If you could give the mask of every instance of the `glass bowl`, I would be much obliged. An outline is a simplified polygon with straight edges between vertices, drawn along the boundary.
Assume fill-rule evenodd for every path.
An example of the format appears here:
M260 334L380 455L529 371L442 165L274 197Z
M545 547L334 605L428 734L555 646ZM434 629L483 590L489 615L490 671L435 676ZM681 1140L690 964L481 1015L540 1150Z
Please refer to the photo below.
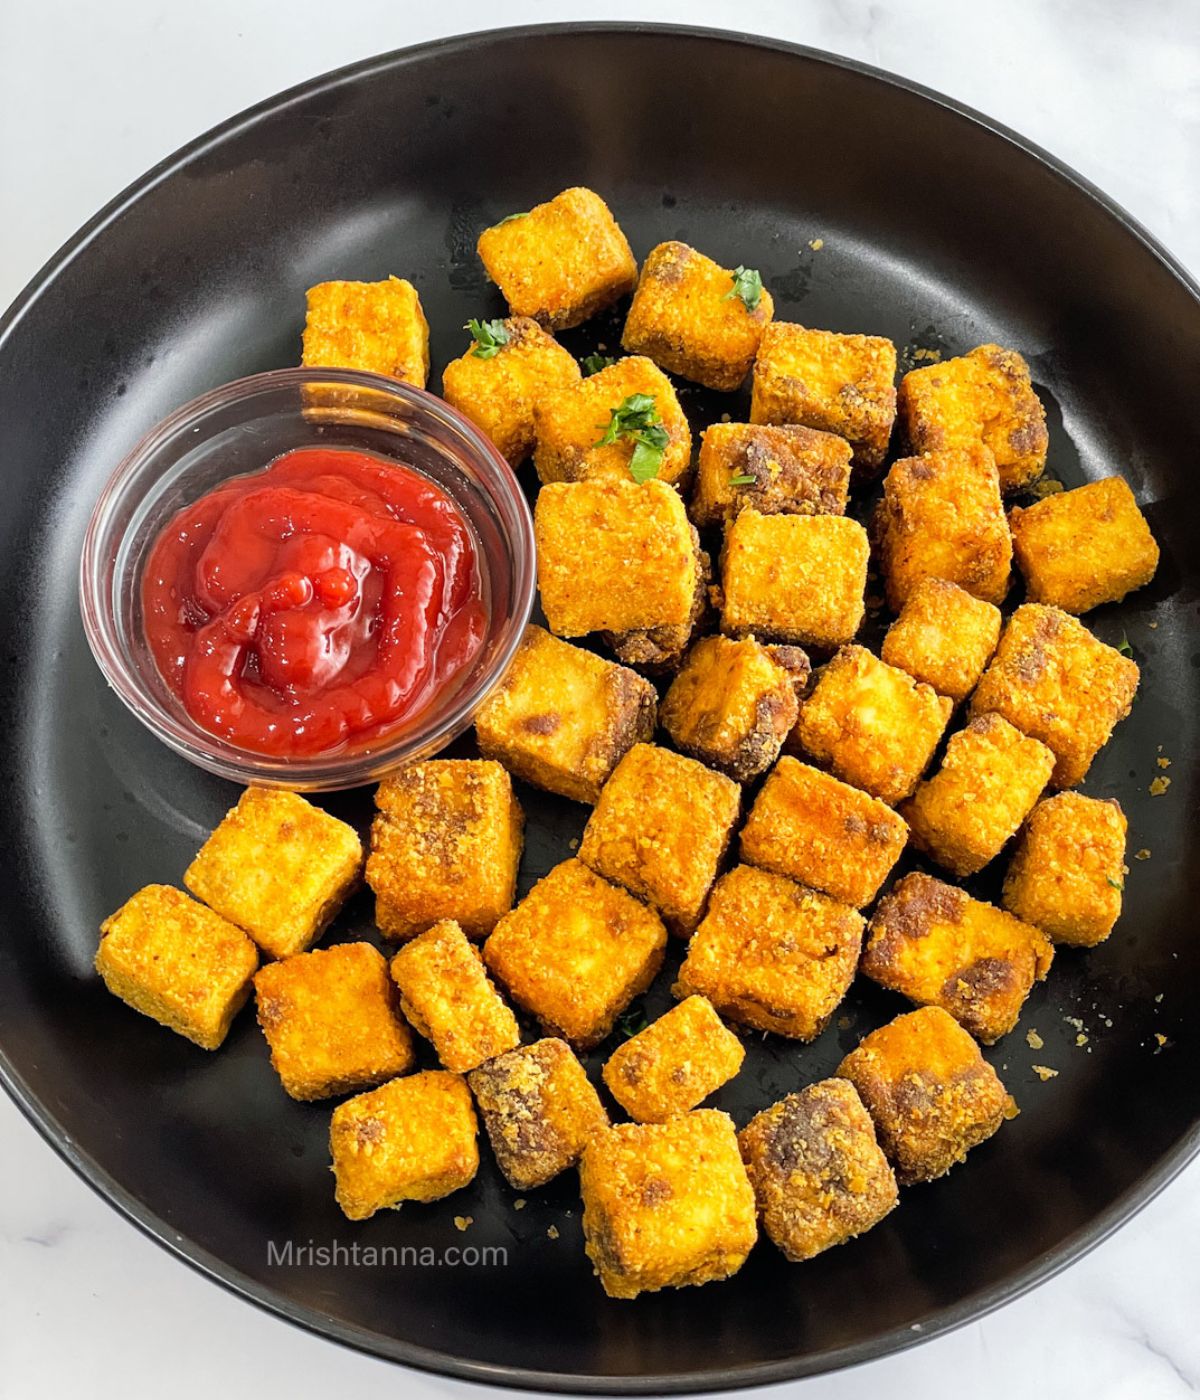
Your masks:
M344 788L374 781L399 766L434 754L469 727L476 709L507 668L529 618L535 592L535 550L531 515L514 473L492 444L466 419L426 391L371 373L343 369L291 368L246 377L210 391L180 408L151 430L116 469L99 497L86 530L80 573L81 612L88 642L105 677L128 708L165 744L198 766L237 782L312 791ZM170 517L227 478L259 470L286 450L312 446L354 448L409 466L431 478L452 495L474 531L488 617L487 635L473 660L414 717L367 743L319 755L287 759L245 751L196 725L164 682L144 634L140 585L147 552Z

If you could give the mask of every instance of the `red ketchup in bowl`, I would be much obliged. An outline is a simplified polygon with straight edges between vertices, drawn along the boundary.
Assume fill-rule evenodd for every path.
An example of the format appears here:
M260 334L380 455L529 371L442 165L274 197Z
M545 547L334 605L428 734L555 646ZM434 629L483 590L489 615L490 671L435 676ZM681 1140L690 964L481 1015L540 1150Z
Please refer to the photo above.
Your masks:
M259 472L231 479L177 513L154 541L144 568L141 588L146 638L165 682L198 725L241 749L277 757L311 757L365 744L408 724L472 661L484 638L487 620L476 544L461 509L446 491L418 472L359 451L307 448L285 453Z

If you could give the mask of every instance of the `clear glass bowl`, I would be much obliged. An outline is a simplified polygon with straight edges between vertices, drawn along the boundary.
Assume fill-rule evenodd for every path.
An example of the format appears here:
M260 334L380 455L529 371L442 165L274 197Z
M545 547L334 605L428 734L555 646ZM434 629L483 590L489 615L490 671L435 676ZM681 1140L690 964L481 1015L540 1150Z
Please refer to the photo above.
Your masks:
M307 790L339 789L371 782L404 763L433 755L467 728L479 704L505 671L528 621L535 592L535 551L531 514L512 469L477 428L439 399L410 385L369 373L338 369L294 368L263 373L222 386L186 404L154 428L119 465L99 497L86 532L80 572L81 611L89 645L106 678L129 709L163 742L195 764L234 781ZM358 448L413 468L433 479L453 496L474 530L489 617L487 635L474 660L415 717L369 743L319 756L288 760L247 752L197 726L165 684L150 653L143 628L140 583L147 552L169 517L227 478L261 469L284 451L311 446Z

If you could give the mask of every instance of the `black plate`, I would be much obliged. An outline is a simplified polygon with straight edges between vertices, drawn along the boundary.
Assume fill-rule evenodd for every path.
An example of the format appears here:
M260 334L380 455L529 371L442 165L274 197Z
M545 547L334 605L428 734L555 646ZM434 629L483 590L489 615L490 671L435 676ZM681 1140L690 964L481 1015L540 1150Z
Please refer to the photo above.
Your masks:
M90 1183L169 1249L248 1298L325 1335L407 1363L475 1379L567 1389L651 1392L729 1386L798 1376L877 1356L975 1317L1067 1264L1142 1205L1196 1151L1200 1044L1188 1012L1200 994L1200 944L1193 927L1200 875L1189 819L1196 785L1198 673L1200 304L1184 273L1126 216L1047 156L950 102L854 64L783 45L682 30L571 26L458 38L360 65L269 102L191 146L122 195L55 259L5 319L0 337L2 743L8 794L0 820L6 880L0 960L0 1071L29 1118ZM327 1165L328 1105L298 1106L283 1097L249 1013L212 1059L108 997L90 971L99 920L143 882L174 881L235 793L160 748L107 691L84 646L74 591L82 530L101 481L140 434L171 407L226 379L296 360L305 286L329 277L413 276L433 323L435 364L461 352L466 318L501 311L472 251L480 227L576 182L604 192L641 255L661 238L683 237L721 260L761 267L783 318L892 336L902 348L958 351L990 338L1024 350L1052 415L1051 471L1068 484L1121 471L1149 506L1165 557L1155 585L1089 621L1109 641L1127 633L1143 669L1143 692L1086 786L1126 804L1133 852L1125 915L1111 941L1091 954L1064 951L1015 1032L990 1054L1024 1111L942 1183L906 1190L901 1208L864 1239L799 1267L761 1244L735 1281L624 1303L605 1300L583 1260L575 1185L565 1177L518 1212L489 1160L468 1192L352 1226L335 1211ZM812 1048L758 1040L744 1074L715 1100L740 1121L787 1090L827 1073L863 1032L901 1009L897 998L857 985L840 1018ZM507 1268L271 1266L267 1241L508 1248ZM568 853L584 809L522 790L531 829L523 885ZM358 898L337 936L371 936L370 904ZM329 805L363 825L371 799L358 792ZM1148 796L1160 749L1171 760L1169 793ZM612 323L570 338L574 349L618 338ZM1035 1061L1060 1071L1045 1084L1030 1070Z

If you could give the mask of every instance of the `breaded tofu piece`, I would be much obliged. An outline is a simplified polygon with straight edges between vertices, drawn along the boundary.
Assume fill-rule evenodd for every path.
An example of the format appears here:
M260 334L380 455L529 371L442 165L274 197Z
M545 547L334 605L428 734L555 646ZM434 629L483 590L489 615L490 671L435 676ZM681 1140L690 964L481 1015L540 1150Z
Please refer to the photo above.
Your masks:
M1097 799L1066 791L1038 804L1027 822L1006 875L1001 902L1016 917L1039 928L1057 943L1088 948L1106 940L1121 913L1124 884L1127 821L1116 799Z
M865 1037L842 1061L835 1073L853 1083L874 1122L880 1143L893 1165L898 1182L904 1186L937 1179L998 1130L1004 1120L1017 1116L1016 1105L970 1035L939 1007L927 1007L898 1017Z
M517 1004L538 1019L548 1035L560 1036L582 1051L595 1046L609 1034L618 1015L651 984L663 960L667 934L660 916L623 889L601 878L580 860L571 859L553 868L497 926L483 947L486 966Z
M764 1231L790 1261L800 1262L860 1235L882 1220L898 1202L898 1187L893 1171L877 1140L874 1124L855 1088L847 1079L829 1078L791 1094L756 1115L738 1135L739 1145L755 1195Z
M911 831L914 845L959 878L974 874L996 857L1030 813L1049 780L1055 764L1054 754L1036 739L1030 739L996 713L977 714L949 740L941 767L918 787L914 795L899 808Z
M738 1151L734 1123L723 1111L701 1109L659 1124L620 1124L595 1135L587 1145L580 1164L585 1247L606 1294L615 1298L631 1298L667 1287L698 1285L731 1276L741 1267L757 1238L755 1198Z
M1078 615L1105 603L1116 602L1153 580L1159 561L1158 546L1126 480L1113 476L1047 497L1027 508L1013 507L1009 516L1016 561L1025 580L1027 601L1055 606Z
M787 876L857 909L872 901L904 849L909 835L905 821L882 801L788 755L781 757L761 788L741 832L739 855L743 862Z
M481 429L514 468L533 452L535 440L534 410L538 402L580 381L581 372L577 361L530 317L511 317L501 323L505 339L496 349L474 343L463 355L444 367L442 397Z
M697 536L678 493L661 481L653 479L640 484L631 480L598 480L552 484L539 491L534 511L539 590L549 629L561 637L578 637L594 631L620 632L691 623L702 570Z
M587 188L573 187L524 213L513 214L481 233L477 250L489 277L500 289L513 315L531 317L550 330L564 329L581 324L635 288L638 268L627 240L602 197Z
M710 597L712 578L711 558L705 550L697 549L697 576L691 611L682 624L667 624L628 630L603 630L600 636L621 663L658 675L671 673L678 669L694 636L701 631L709 630L709 622L713 614Z
M740 789L736 783L695 760L651 744L637 744L627 752L605 786L585 828L578 853L582 863L656 907L673 932L686 936L698 923L740 811Z
M338 1205L350 1220L365 1220L381 1209L398 1208L405 1200L436 1201L471 1183L478 1169L477 1123L469 1089L462 1076L435 1069L396 1079L338 1105L331 1118L330 1145Z
M1003 491L1013 491L1036 479L1044 468L1048 445L1044 408L1032 386L1028 365L1019 353L986 343L965 355L910 370L901 381L898 402L901 423L912 451L917 454L963 448L982 442L994 455Z
M912 588L883 641L880 654L883 661L902 670L957 703L965 699L976 686L996 648L1002 625L1001 611L991 603L978 599L956 584L933 577L922 579Z
M692 442L689 424L671 382L649 358L631 355L539 399L534 410L535 447L532 458L541 483L605 479L629 482L636 438L624 433L611 442L602 442L612 415L636 395L652 397L654 412L667 437L655 479L677 486L690 475Z
M499 761L514 775L538 787L586 803L593 804L618 761L634 743L651 740L656 724L657 694L652 684L635 672L561 640L540 627L530 623L505 676L476 712L475 728L481 754Z
M1084 779L1097 753L1107 743L1116 724L1129 714L1141 676L1134 660L1095 638L1076 618L1056 608L1027 603L1016 610L1003 631L997 651L971 699L971 714L995 711L1025 733L1047 745L1057 758L1050 785L1057 788L1072 788Z
M648 356L663 368L714 390L730 392L740 387L753 364L765 326L772 320L774 306L770 293L759 283L752 289L735 274L683 242L669 241L654 247L645 259L623 331L622 347L632 353ZM745 284L745 298L736 291Z
M499 1166L510 1185L519 1190L532 1190L544 1185L578 1161L589 1138L609 1126L609 1117L579 1060L564 1041L547 1037L494 1058L470 1073L467 1077Z
M249 934L268 957L283 958L307 949L319 938L361 878L363 847L354 829L292 792L251 787L247 789L206 841L184 874L184 883L191 893Z
M482 940L512 907L523 840L524 818L507 771L494 760L436 760L409 765L384 780L375 793L376 811L365 878L376 896L376 922L385 938L408 939L445 919L454 919L469 937Z
M955 583L974 596L998 605L1008 593L1011 577L1012 543L1003 507L994 459L984 446L976 445L897 460L888 471L873 525L889 606L898 613L917 586L926 579L938 578Z
M896 413L896 351L893 343L883 337L812 330L796 324L776 322L765 328L754 367L751 422L767 424L798 424L836 434L851 443L854 469L865 474L877 471L885 458Z
M416 1031L431 1042L444 1069L464 1073L520 1044L520 1031L515 1017L489 979L480 953L453 920L443 920L402 947L391 960L391 976L399 990L401 1011Z
M339 367L391 376L425 389L430 366L429 327L416 289L407 281L393 276L378 282L332 281L316 285L307 291L307 316L303 334L302 365L309 367Z
M722 1016L738 1024L808 1042L819 1035L846 994L857 967L865 922L856 910L777 874L740 864L716 882L706 916L690 942L673 991L675 997L705 995Z
M691 506L692 519L701 527L727 523L741 510L750 506L762 514L845 515L850 481L851 447L843 438L799 425L777 426L718 422L704 430L698 455L696 484Z
M615 1099L636 1122L660 1122L693 1109L739 1072L746 1053L740 1040L723 1023L709 1001L701 996L688 997L615 1050L603 1067L603 1080Z
M397 1013L396 999L383 956L370 944L357 941L297 955L261 968L254 979L258 1020L270 1048L272 1063L286 1092L294 1099L308 1101L371 1088L408 1071L415 1061L411 1033Z
M952 713L953 702L900 670L884 663L862 646L845 646L817 673L814 686L802 706L798 722L786 746L804 752L844 781L892 805L912 794L930 762Z
M739 782L748 782L771 766L799 714L798 688L805 684L809 670L808 658L800 648L765 646L751 638L737 640L713 635L695 643L662 702L661 724L677 747Z
M991 905L969 897L964 891L917 871L902 878L877 906L869 925L860 969L866 976L922 1005L939 1006L985 1044L991 1044L1011 1030L1034 983L1046 977L1053 959L1053 947L1042 931Z
M852 639L862 623L870 548L866 532L858 522L842 516L764 515L750 507L740 512L727 529L721 558L722 632L832 649Z
M126 1004L205 1049L214 1051L223 1043L234 1017L248 999L258 959L257 947L242 930L177 889L163 885L147 885L100 925L101 937L94 964L107 989Z

